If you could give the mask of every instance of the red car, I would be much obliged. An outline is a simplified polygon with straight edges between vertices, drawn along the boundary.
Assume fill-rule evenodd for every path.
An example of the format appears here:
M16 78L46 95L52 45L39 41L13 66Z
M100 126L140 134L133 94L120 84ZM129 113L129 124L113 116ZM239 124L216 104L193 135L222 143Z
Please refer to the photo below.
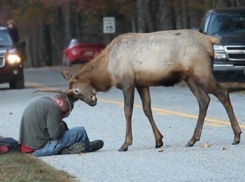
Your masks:
M70 41L68 46L63 50L62 65L65 66L70 66L73 64L78 63L82 63L87 62L91 60L97 55L104 49L104 45L100 42L96 40L89 38L91 39L85 38L75 38Z

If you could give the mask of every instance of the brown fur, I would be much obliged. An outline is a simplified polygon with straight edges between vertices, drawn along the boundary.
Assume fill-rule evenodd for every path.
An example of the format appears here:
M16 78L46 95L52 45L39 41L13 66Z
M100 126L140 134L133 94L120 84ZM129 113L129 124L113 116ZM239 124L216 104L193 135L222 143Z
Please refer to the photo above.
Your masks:
M117 37L108 45L106 49L93 60L87 64L73 77L67 72L62 73L65 78L70 80L70 89L78 89L80 93L75 92L74 99L80 99L93 106L96 104L96 100L94 90L98 92L104 92L114 86L122 90L124 97L124 111L127 124L126 131L126 138L124 143L119 150L125 152L132 143L132 133L131 122L134 98L134 90L137 89L142 101L144 111L152 127L156 142L156 147L161 147L163 144L162 140L163 136L158 129L153 118L151 108L151 102L149 90L149 86L173 86L181 81L185 81L188 85L198 101L200 111L196 127L193 136L186 146L193 146L200 138L203 125L210 99L207 93L212 93L218 98L225 108L229 116L235 137L233 143L237 145L240 141L241 130L234 114L227 89L221 88L213 76L213 44L220 44L219 39L190 30L174 30L170 31L163 31L151 33L130 33L121 35Z

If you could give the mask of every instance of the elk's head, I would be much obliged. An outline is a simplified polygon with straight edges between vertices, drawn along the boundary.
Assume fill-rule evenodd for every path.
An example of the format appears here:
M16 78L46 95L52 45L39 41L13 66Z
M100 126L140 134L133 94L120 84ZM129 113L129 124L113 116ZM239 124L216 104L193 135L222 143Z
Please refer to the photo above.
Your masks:
M68 90L54 89L40 89L36 91L48 92L52 92L64 94L68 97L70 101L74 102L78 100L81 100L91 106L95 106L97 104L96 91L92 85L88 82L82 80L78 80L73 77L69 72L65 71L61 72L61 73L65 79L67 79L69 82L69 88Z
M72 94L73 99L76 100L81 100L85 102L86 103L91 106L95 106L97 104L96 91L96 90L90 82L86 80L78 80L71 75L72 74L66 71L61 72L61 73L65 79L69 81L69 90Z

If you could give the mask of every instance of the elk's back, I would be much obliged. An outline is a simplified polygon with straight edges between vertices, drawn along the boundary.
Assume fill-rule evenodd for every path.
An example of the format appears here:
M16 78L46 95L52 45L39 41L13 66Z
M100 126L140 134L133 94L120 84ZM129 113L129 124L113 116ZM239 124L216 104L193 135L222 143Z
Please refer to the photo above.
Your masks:
M136 81L137 85L147 86L156 85L161 85L170 86L184 79L186 75L190 73L195 66L202 67L204 69L212 64L212 59L210 59L213 50L210 38L198 32L190 30L175 30L171 31L164 31L152 33L139 34L135 33L131 33L120 36L113 42L113 47L110 52L108 61L109 69L116 83L126 79L133 79L130 81Z

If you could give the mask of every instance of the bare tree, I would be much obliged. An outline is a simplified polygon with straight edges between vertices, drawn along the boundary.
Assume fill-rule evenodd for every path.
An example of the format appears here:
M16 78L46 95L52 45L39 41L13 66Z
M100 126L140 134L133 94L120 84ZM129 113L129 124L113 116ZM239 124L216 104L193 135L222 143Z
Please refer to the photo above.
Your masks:
M145 11L145 15L146 23L148 31L149 32L153 32L154 30L153 15L151 10L151 6L152 0L146 0L144 1Z
M145 32L146 30L145 17L144 12L145 14L145 9L144 0L137 0L137 4L138 20L138 32L141 33Z
M176 29L182 29L183 27L182 11L182 2L178 0L175 0L175 11L176 25Z
M159 29L162 30L170 30L175 28L174 24L173 23L174 12L171 6L171 0L159 0L159 18L160 16L159 21Z
M189 10L187 6L188 2L188 0L182 0L181 7L182 5L182 23L183 21L182 25L183 23L183 28L189 28L190 27L189 23L190 25L189 18Z
M224 7L228 7L229 5L229 0L213 0L213 7L218 7L216 8Z

